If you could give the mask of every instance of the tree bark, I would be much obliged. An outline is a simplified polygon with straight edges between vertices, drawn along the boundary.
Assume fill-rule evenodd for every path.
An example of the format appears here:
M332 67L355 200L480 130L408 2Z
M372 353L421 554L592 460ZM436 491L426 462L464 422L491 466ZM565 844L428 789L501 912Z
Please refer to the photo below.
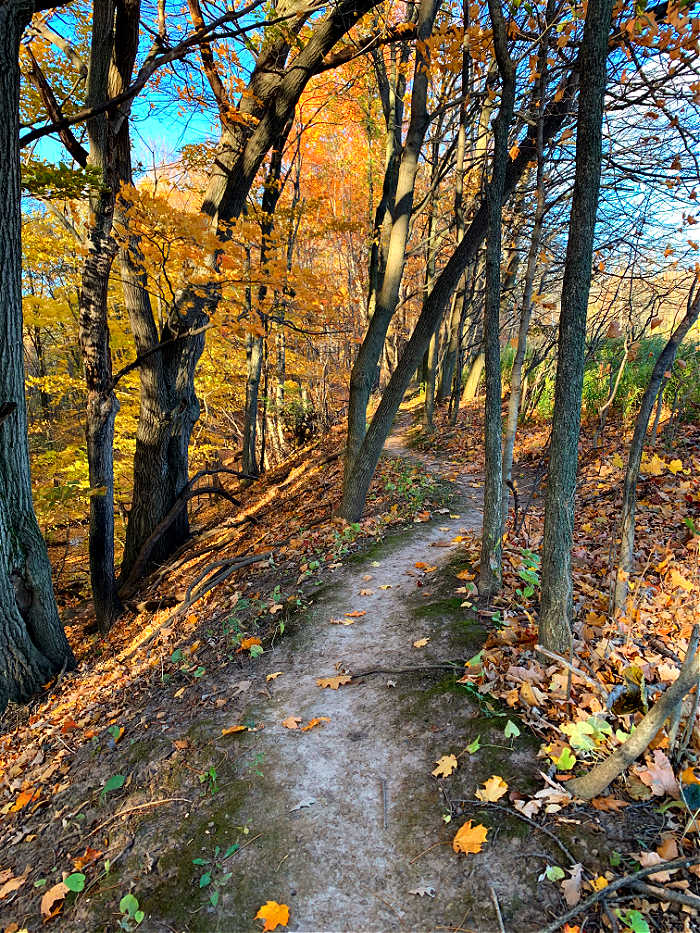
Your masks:
M620 528L621 541L613 595L613 608L619 610L624 607L627 595L629 577L634 565L635 516L636 508L636 489L647 430L653 407L666 373L673 365L678 348L700 314L700 278L696 278L690 290L685 314L671 335L656 361L640 406L630 447L624 485Z
M0 99L3 113L0 122L0 154L3 170L0 176L0 334L0 402L4 415L0 423L0 713L10 700L20 703L39 691L49 678L64 667L73 668L74 660L59 618L53 591L50 566L45 544L37 523L32 501L24 378L22 311L20 166L19 159L19 45L22 33L31 18L33 6L20 0L6 0L0 4Z
M411 102L411 118L401 157L392 215L392 224L383 277L377 292L374 310L351 372L344 488L340 514L347 518L352 491L346 488L352 473L354 460L365 435L367 405L389 326L396 309L403 272L420 153L429 121L427 102L429 87L429 73L422 48L417 46ZM424 42L431 34L440 0L422 0L418 17L417 36Z
M542 588L539 633L540 642L547 650L568 654L571 638L570 620L572 609L571 553L574 519L574 500L578 459L578 445L585 348L587 310L602 160L602 121L606 82L607 55L612 15L612 0L589 0L580 57L581 73L585 78L581 85L577 122L576 167L561 303L557 372L546 500L542 563Z
M502 447L500 325L501 285L501 237L502 215L508 154L508 135L513 116L515 97L515 68L508 51L507 29L499 0L487 0L493 29L495 50L501 82L501 102L493 127L494 140L491 177L486 192L487 224L485 275L484 350L486 389L484 419L484 448L485 452L483 517L480 562L479 591L482 596L493 596L501 586L502 516Z

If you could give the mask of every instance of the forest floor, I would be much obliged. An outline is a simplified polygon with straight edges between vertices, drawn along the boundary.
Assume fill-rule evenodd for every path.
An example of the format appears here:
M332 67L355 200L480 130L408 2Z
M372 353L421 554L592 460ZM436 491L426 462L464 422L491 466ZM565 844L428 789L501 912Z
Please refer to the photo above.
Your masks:
M479 461L465 455L466 432L442 430L440 443L410 436L406 413L389 441L363 524L347 527L328 519L339 489L338 437L305 453L254 493L243 525L240 515L204 522L196 541L138 597L120 630L101 643L90 633L88 616L75 611L70 640L83 648L79 670L51 688L35 708L10 712L0 738L0 924L4 930L39 929L46 920L67 930L135 929L154 930L261 930L256 914L263 904L291 930L442 930L460 931L539 930L616 877L653 858L666 859L693 847L669 782L659 794L649 779L585 806L565 792L561 735L586 759L565 728L574 698L586 715L598 708L580 675L562 699L561 670L542 668L533 658L527 605L517 612L472 602L473 554L481 519ZM651 903L628 889L603 914L599 903L587 911L586 929L633 929L638 909L655 930L693 931L694 908L658 898ZM261 560L194 600L196 580L213 581L222 561L252 554ZM689 895L697 885L697 875L675 872L670 886ZM536 529L525 520L518 549L535 544ZM540 474L534 463L527 473L532 486ZM595 746L599 736L579 735Z

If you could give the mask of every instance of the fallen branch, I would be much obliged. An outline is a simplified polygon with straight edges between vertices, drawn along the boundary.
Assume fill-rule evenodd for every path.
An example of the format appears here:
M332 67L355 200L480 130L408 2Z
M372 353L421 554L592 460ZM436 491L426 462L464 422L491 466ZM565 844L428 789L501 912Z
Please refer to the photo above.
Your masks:
M696 910L700 910L700 897L666 889L667 888L650 885L643 882L635 882L631 887L636 891L649 897L653 897L658 899L691 907Z
M700 863L700 854L686 858L681 858L646 867L631 875L616 880L577 905L548 926L540 929L536 933L558 933L564 924L583 913L600 901L608 897L616 891L625 887L633 887L636 882L654 873L658 873L661 867L664 871L671 871L692 866Z
M700 652L698 648L700 626L694 625L685 659L678 678L665 692L644 717L630 736L615 752L585 775L567 782L567 791L578 797L588 800L600 795L606 787L643 753L669 717L673 717L674 713L685 697L697 684L700 676Z
M565 659L565 658L546 649L537 643L534 647L534 651L560 664L577 676L581 677L590 685L594 687L602 694L606 701L608 696L607 692L601 683L597 681Z

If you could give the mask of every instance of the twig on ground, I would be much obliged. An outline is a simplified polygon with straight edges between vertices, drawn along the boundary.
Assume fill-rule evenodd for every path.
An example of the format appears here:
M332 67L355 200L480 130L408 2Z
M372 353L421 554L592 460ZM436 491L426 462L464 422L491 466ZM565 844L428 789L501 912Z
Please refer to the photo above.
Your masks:
M409 864L413 864L420 858L428 852L437 847L443 845L447 845L451 844L450 839L445 841L439 841L433 844L419 853L413 858L410 860Z
M379 668L362 671L352 674L353 681L358 678L377 674L394 675L411 674L420 673L437 670L450 670L461 669L464 663L463 659L459 659L452 661L448 661L436 664L399 669L387 669Z
M148 808L160 806L172 802L180 802L193 803L189 798L177 797L171 797L144 803L118 812L100 824L83 838L88 839L104 828L114 822L121 817L129 816L134 813Z
M661 867L657 864L652 866L648 866L631 875L615 880L585 900L576 905L551 924L540 929L537 933L559 933L563 925L575 917L586 911L600 901L605 899L621 888L634 886L636 882L647 876L658 872ZM670 871L691 866L700 863L700 854L686 858L680 858L663 863L663 871Z
M499 928L499 933L506 933L500 908L496 893L493 885L489 884L490 893L497 917Z
M571 865L577 864L577 861L569 850L553 832L519 811L509 807L493 802L474 799L455 799L450 802L482 808L485 807L496 809L520 820L530 825L551 839L559 848L569 860Z
M572 663L563 657L544 648L537 643L534 647L534 651L543 655L567 668L571 673L575 674L583 679L590 685L596 688L603 696L607 700L608 695L603 685L572 664Z

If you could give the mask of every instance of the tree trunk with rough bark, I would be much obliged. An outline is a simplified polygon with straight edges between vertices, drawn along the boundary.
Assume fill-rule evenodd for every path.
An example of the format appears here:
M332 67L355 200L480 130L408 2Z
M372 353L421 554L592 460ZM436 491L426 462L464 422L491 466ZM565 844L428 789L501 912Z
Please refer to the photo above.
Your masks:
M29 458L24 378L21 258L21 221L19 141L19 45L22 33L32 14L32 5L16 0L0 2L0 105L3 111L0 123L0 158L3 168L0 178L0 368L0 559L0 714L10 700L21 703L40 690L50 677L75 664L59 618L54 596L48 553L33 509Z
M621 518L621 541L612 601L614 609L623 610L627 597L629 577L634 567L634 555L636 490L644 445L651 414L666 373L673 365L678 348L700 314L700 278L696 278L689 294L685 315L673 332L656 361L640 406L630 447L624 485Z
M606 69L613 0L589 0L580 59L582 76L577 125L576 168L561 303L557 372L546 499L542 563L542 586L539 634L541 644L548 650L568 654L571 641L572 584L571 569L575 494L588 301L602 160L602 121L606 82Z
M486 190L487 225L485 276L484 347L486 390L484 417L484 498L479 582L479 595L490 597L500 589L502 568L502 473L501 469L502 449L500 325L501 287L501 241L502 211L508 155L508 136L513 116L515 97L515 66L509 55L507 29L499 0L487 0L493 29L495 50L501 82L501 102L493 127L494 140L491 177Z
M392 221L383 277L377 292L374 310L351 372L344 488L340 514L348 518L352 492L346 485L352 474L355 457L361 446L365 435L367 405L389 326L396 309L403 272L420 153L429 121L427 102L429 86L429 73L424 61L424 52L417 46L411 102L411 118L401 156L393 207L391 209ZM440 0L422 0L418 16L417 37L424 42L431 35Z

